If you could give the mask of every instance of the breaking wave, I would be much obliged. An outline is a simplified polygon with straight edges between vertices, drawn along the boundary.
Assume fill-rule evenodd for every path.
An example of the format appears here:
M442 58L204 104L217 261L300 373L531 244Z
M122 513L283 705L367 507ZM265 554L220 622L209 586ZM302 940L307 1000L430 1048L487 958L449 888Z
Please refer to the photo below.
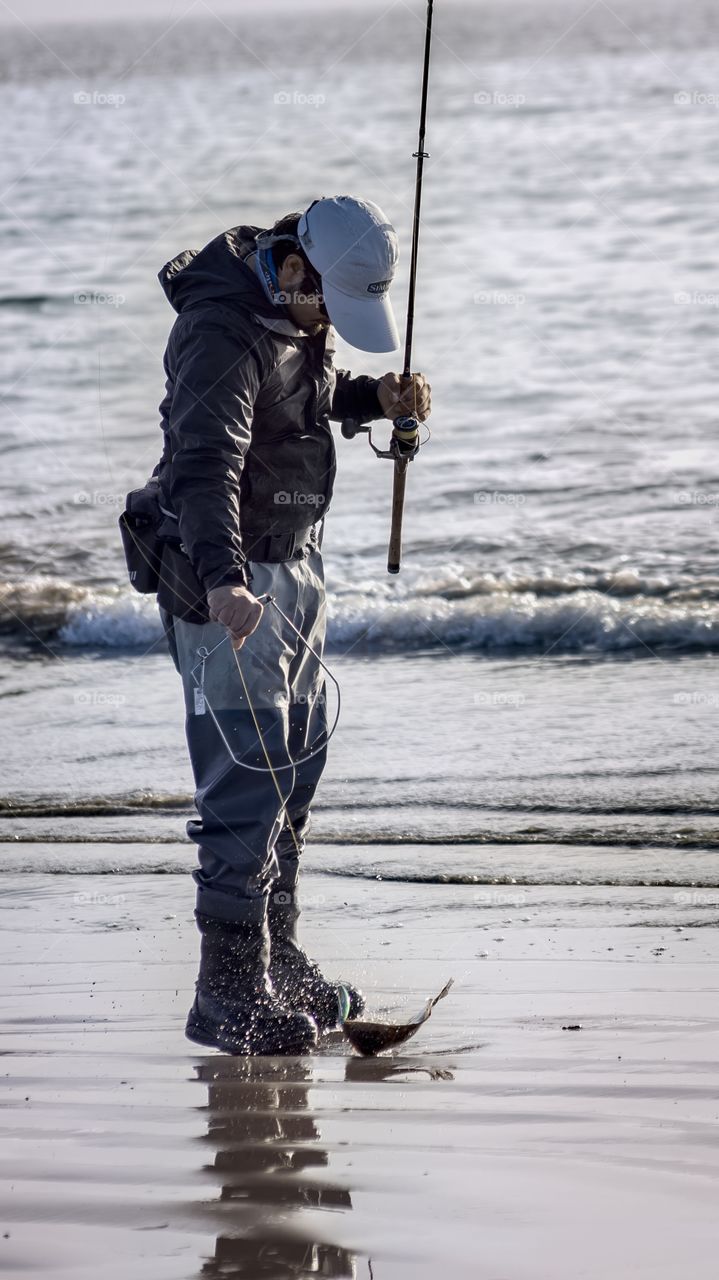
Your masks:
M335 651L362 648L376 652L419 650L536 653L629 653L649 656L656 650L680 652L719 650L719 579L651 579L628 571L612 574L478 575L458 569L408 574L402 583L341 581L329 595L330 614L328 644ZM34 641L52 641L69 647L148 648L163 640L154 598L138 596L128 588L93 589L50 577L0 584L0 632Z

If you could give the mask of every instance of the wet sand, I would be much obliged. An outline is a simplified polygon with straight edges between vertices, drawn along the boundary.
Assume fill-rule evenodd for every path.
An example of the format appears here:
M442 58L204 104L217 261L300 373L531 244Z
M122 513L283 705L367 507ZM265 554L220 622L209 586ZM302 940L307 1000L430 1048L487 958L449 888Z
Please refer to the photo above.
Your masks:
M3 874L1 1041L3 1064L0 1266L11 1277L133 1277L150 1280L229 1276L253 1278L364 1277L380 1280L477 1280L604 1280L611 1277L708 1280L715 1276L719 1229L717 933L696 917L719 896L655 888L584 889L581 913L568 886L486 889L480 909L462 887L353 881L308 874L305 938L330 971L360 978L374 1008L394 1002L410 1012L452 975L456 985L414 1041L391 1057L363 1061L335 1039L312 1059L247 1060L196 1051L181 1032L194 977L196 947L189 880L182 875L26 875ZM602 910L592 913L591 894L601 895Z

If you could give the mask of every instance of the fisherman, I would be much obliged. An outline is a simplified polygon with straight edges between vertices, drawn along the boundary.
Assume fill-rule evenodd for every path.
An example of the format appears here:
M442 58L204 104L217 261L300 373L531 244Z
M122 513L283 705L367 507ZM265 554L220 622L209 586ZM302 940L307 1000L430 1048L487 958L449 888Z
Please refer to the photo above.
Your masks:
M325 764L327 723L321 665L325 626L325 593L320 546L336 468L330 419L366 422L410 413L422 422L430 412L430 389L424 375L353 376L333 367L333 329L361 351L390 352L400 344L388 293L398 258L397 233L377 205L352 196L316 199L305 212L285 216L269 230L238 225L198 251L186 251L163 267L159 280L177 313L165 354L166 394L160 407L165 449L155 474L164 521L161 582L158 597L171 655L184 684L187 741L196 784L197 819L188 824L188 835L198 844L196 919L201 937L200 971L185 1034L193 1041L232 1053L303 1053L317 1043L317 1033L337 1024L340 996L353 1017L365 1006L359 990L327 979L297 941L298 877L313 798ZM302 635L298 636L275 609L257 598L270 595Z

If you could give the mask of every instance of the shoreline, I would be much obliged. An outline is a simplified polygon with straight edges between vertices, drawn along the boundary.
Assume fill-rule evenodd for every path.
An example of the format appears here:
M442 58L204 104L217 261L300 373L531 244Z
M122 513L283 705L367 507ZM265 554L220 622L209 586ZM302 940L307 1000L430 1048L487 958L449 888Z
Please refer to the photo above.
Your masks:
M362 981L372 1010L389 1005L412 1013L452 975L456 985L404 1052L364 1061L335 1037L311 1059L248 1059L198 1052L181 1034L193 983L197 947L189 878L183 875L87 876L16 875L3 874L6 928L0 936L7 979L0 1001L5 1090L0 1257L10 1274L66 1280L92 1274L153 1280L219 1276L359 1277L377 1280L496 1277L520 1280L606 1280L608 1274L658 1280L713 1277L719 1230L715 1212L719 1154L711 1141L717 1105L717 932L682 923L682 909L663 891L622 887L615 901L591 908L584 889L516 886L512 904L500 888L481 908L456 887L362 882L306 873L303 939L329 971ZM664 921L654 924L647 895L662 894Z

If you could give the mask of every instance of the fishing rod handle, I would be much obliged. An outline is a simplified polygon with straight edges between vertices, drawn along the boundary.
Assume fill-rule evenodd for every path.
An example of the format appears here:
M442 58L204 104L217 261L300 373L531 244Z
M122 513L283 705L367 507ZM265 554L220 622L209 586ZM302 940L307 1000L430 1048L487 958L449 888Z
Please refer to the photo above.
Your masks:
M389 543L387 569L388 573L395 575L400 572L402 549L402 527L408 458L396 458L394 466L393 489L390 538Z

